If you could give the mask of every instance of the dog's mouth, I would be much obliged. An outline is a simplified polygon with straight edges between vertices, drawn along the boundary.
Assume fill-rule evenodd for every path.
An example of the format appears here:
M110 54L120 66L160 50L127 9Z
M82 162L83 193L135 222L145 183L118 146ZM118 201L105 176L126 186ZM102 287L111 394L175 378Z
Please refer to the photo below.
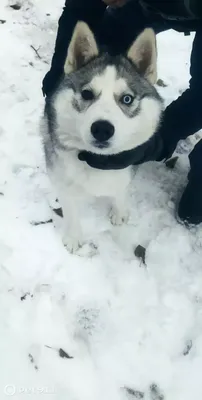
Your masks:
M95 147L99 149L107 149L110 145L111 144L107 141L103 142L96 141L93 141L92 143L93 147Z

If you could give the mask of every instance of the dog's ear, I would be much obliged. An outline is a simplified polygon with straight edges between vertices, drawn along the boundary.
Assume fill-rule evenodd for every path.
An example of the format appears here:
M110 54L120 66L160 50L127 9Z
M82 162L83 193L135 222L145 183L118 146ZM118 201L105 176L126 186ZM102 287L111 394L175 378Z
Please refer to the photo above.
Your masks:
M72 38L68 49L67 56L64 67L65 75L80 68L92 59L98 55L98 49L95 38L92 32L88 26L85 22L78 22L74 30Z
M133 43L128 51L127 56L137 67L139 73L145 77L150 83L155 84L157 79L157 58L156 37L154 31L150 28L146 28L137 38Z

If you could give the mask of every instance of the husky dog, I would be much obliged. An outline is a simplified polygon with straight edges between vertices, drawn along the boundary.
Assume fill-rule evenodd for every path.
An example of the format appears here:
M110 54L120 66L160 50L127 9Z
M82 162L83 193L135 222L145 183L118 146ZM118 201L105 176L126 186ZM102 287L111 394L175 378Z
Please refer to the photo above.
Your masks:
M78 159L79 152L83 150L96 154L109 155L116 154L136 147L148 141L153 135L159 123L162 111L162 101L154 87L157 73L156 68L157 58L155 34L152 29L145 29L132 44L125 56L112 56L107 53L100 53L94 36L89 27L83 22L77 22L69 47L64 67L64 76L55 92L46 102L42 131L43 135L47 167L52 182L56 189L59 201L63 211L63 242L70 252L75 252L85 243L80 223L79 212L79 206L86 196L110 196L112 204L111 217L112 224L122 224L128 217L126 206L126 198L127 190L131 177L132 166L121 170L100 170L92 168L87 164Z

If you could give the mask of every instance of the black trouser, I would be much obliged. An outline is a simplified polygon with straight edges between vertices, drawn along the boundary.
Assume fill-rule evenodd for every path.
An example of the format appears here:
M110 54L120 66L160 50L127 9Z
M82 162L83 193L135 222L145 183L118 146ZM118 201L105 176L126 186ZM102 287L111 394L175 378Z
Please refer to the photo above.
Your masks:
M175 29L180 31L195 30L196 32L191 55L191 63L190 72L191 78L189 84L189 88L175 101L168 106L165 112L160 131L165 147L165 155L171 155L180 139L184 139L193 134L202 128L202 21L197 23L194 29L184 23L180 25L179 23L172 21L166 21L159 16L146 14L137 2L131 2L121 9L108 9L100 33L100 40L111 45L113 51L120 52L124 51L130 44L133 39L146 27L151 27L158 33L170 29ZM190 156L191 172L195 177L201 179L202 175L202 140L195 147Z

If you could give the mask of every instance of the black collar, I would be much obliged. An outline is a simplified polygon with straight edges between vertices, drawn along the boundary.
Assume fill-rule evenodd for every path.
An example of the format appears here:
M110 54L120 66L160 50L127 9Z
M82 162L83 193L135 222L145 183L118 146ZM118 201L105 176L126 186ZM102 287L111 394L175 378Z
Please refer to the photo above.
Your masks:
M80 152L78 155L79 160L87 162L88 165L94 168L104 170L114 170L127 168L130 165L138 165L148 161L157 160L160 156L163 147L162 144L162 140L159 135L155 134L151 139L139 146L130 150L124 151L117 154L109 155L100 155L93 153L85 151Z

